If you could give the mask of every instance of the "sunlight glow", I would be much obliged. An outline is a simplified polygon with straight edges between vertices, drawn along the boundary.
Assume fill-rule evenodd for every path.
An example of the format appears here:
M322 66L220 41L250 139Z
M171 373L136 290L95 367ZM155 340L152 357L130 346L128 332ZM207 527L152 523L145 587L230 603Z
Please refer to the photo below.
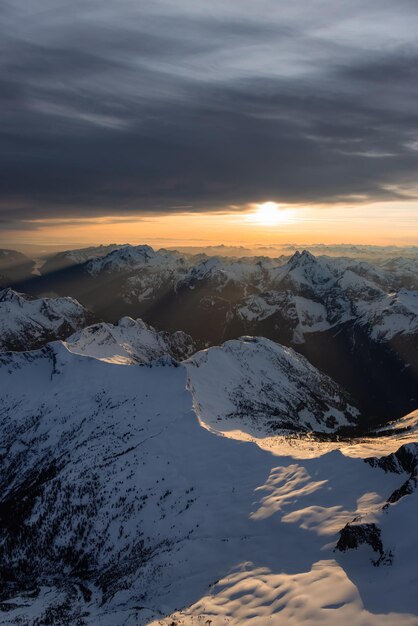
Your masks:
M263 254L278 254L274 249L269 252L268 245L294 243L303 247L313 243L330 244L344 243L364 245L418 245L418 216L416 200L396 200L371 203L323 205L280 204L273 202L246 203L241 205L226 205L223 212L209 211L188 212L186 206L169 213L104 215L99 217L73 217L33 219L21 223L25 227L0 231L0 247L9 248L13 245L26 246L46 246L45 250L49 251L51 246L69 249L116 242L138 244L148 243L154 247L190 247L204 245L243 245L249 247L256 245L267 245Z
M264 226L274 226L289 222L290 212L274 202L269 201L264 203L255 205L255 212L248 214L248 220L253 223Z

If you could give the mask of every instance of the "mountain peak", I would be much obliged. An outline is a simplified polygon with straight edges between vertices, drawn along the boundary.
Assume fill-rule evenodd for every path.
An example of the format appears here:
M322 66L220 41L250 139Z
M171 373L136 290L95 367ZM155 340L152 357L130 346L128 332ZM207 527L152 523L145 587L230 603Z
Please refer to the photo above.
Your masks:
M135 320L131 317L125 316L115 324L101 322L85 328L70 336L66 342L67 349L75 354L93 357L99 360L121 364L148 363L164 356L181 360L189 356L194 351L194 342L190 336L180 331L173 333L159 332L139 318Z
M305 248L302 252L296 251L289 260L287 263L293 267L315 263L317 262L316 257L307 250Z
M301 254L301 258L308 259L312 261L316 261L316 257L310 252L306 249L304 249Z
M16 291L10 288L6 288L0 291L0 302L19 302L23 299L23 295Z
M240 429L252 432L259 430L272 433L280 429L290 430L332 432L341 426L347 426L356 422L359 412L352 404L348 394L331 379L311 365L304 357L293 350L263 337L244 336L196 353L184 363L188 369L189 383L202 421L218 431L221 427L220 420L238 419ZM316 398L315 391L320 388L322 394L320 403Z

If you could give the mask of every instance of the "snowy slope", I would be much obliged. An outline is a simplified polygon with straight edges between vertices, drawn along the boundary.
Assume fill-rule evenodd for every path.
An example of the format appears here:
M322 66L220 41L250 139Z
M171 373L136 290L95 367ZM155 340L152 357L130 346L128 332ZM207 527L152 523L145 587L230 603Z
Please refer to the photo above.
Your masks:
M313 367L306 359L293 350L263 338L244 337L191 355L194 347L191 338L183 333L160 333L140 320L123 318L115 325L100 323L75 333L65 343L68 350L76 354L90 356L106 361L124 364L137 362L146 363L165 355L181 360L191 356L183 364L188 372L188 385L194 399L195 408L206 425L219 431L239 428L250 431L272 432L282 429L333 432L339 427L355 425L360 413L352 404L349 397L336 383Z
M334 432L336 428L355 424L358 412L350 403L348 396L336 383L313 367L306 359L293 350L263 338L244 337L198 353L185 362L189 375L189 385L194 397L196 409L204 422L217 430L242 429L254 428L266 432L284 428L326 432Z
M0 380L6 392L1 395L0 424L2 434L0 524L0 550L4 580L0 616L3 624L118 626L122 624L188 625L263 624L375 626L416 626L418 622L414 559L405 558L405 547L416 554L416 498L408 494L397 502L409 513L401 519L402 542L391 541L392 563L373 567L374 549L365 543L360 550L335 551L342 529L356 517L365 515L377 525L382 524L382 542L386 542L384 503L408 479L408 471L392 472L377 463L363 462L375 443L358 444L352 456L349 443L336 451L337 444L277 437L271 450L215 433L201 426L188 385L188 367L166 358L150 364L124 366L70 353L64 344L57 342L37 352L8 354L0 356ZM395 436L379 442L389 455L399 447ZM396 522L387 530L396 538Z
M194 350L194 343L190 336L180 331L171 334L163 331L159 332L139 319L135 320L129 317L124 317L115 324L101 323L90 326L75 333L66 340L66 347L73 353L121 363L146 363L165 355L169 355L176 359L181 360L191 355Z
M376 429L376 433L386 433L388 434L401 432L412 433L418 433L418 410L415 410L399 419L392 421L378 429Z
M92 321L92 314L88 311L78 302L71 298L33 298L9 289L0 290L0 350L20 350L36 348L53 339L64 338L76 330Z
M369 325L371 337L377 341L386 341L391 339L398 335L410 335L418 333L418 291L410 291L402 289L397 292L386 294L371 304L370 302L359 302L357 308L359 315L359 319L365 324Z

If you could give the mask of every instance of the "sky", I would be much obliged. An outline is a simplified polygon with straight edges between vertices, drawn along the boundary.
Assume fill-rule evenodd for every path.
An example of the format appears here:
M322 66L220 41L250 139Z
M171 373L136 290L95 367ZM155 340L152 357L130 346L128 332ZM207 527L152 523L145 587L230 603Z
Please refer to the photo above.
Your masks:
M134 0L2 0L0 10L0 242L167 242L254 243L291 241L418 244L418 3L414 0L350 0L257 0L153 0L149 2Z

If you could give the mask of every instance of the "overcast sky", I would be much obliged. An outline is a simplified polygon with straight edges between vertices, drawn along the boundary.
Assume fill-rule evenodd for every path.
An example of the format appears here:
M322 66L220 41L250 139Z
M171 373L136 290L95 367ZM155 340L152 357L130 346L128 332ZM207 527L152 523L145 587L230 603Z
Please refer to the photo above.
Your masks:
M209 210L267 200L288 203L326 203L414 197L418 162L418 4L417 0L292 0L211 0L2 0L0 7L0 227L28 229L25 219L98 216Z

